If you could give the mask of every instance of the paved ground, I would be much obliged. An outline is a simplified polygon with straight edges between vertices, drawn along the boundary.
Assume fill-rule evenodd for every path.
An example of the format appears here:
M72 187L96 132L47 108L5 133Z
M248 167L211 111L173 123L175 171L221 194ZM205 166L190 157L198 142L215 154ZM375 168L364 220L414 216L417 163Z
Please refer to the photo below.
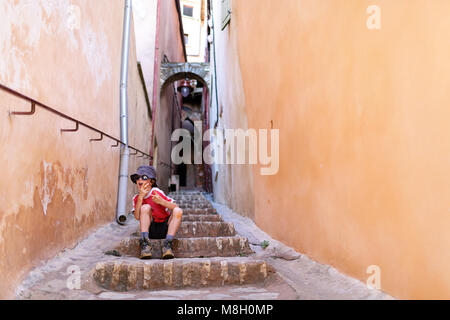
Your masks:
M120 292L112 292L98 287L92 280L90 272L98 262L112 259L104 253L110 250L123 239L136 231L137 221L131 218L124 227L114 222L98 229L74 248L61 253L53 259L44 263L32 271L19 287L16 293L17 299L24 299L28 300L43 299L90 300L94 299L171 300L177 299L188 300L268 300L281 299L285 300L302 299L392 299L387 295L378 291L369 289L361 282L341 274L333 268L319 264L296 252L292 249L272 239L266 234L255 226L251 220L238 215L225 206L210 201L225 221L234 223L237 233L250 239L250 243L259 244L265 240L270 242L269 248L263 249L257 245L250 245L255 252L254 257L265 260L277 270L276 274L272 276L261 285L231 286L226 287L179 290Z

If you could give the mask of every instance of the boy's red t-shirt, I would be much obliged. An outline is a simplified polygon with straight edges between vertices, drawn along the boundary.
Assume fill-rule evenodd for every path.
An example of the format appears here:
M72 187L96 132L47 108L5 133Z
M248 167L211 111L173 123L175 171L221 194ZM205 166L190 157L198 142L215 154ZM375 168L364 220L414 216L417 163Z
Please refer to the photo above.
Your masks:
M172 203L175 202L174 199L170 198L171 197L166 196L164 192L158 188L152 188L152 189L149 193L143 200L142 205L146 204L151 206L152 210L152 216L155 222L160 223L166 221L168 217L169 217L171 213L168 209L161 205L155 203L152 199L152 195L156 195L157 194L161 196L161 198ZM135 210L137 202L137 200L139 195L137 195L133 198L134 206L134 210Z

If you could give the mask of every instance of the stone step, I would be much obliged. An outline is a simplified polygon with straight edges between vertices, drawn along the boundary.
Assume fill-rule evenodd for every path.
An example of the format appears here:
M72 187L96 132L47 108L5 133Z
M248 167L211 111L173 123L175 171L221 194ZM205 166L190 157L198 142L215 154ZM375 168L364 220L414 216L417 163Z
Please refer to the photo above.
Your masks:
M193 205L191 206L199 205L203 206L208 205L206 206L211 206L210 202L206 201L194 200L179 200L175 199L177 204L188 205Z
M204 199L175 199L177 198L173 199L179 202L176 203L186 203L203 204L210 204L210 202L208 200Z
M185 238L215 237L230 237L236 236L236 232L233 223L229 223L218 221L183 221L176 235L176 239ZM132 236L138 237L140 234L140 226L137 230Z
M214 210L214 208L211 204L207 203L203 204L187 203L181 203L175 202L180 208L184 210L187 209L207 209Z
M202 196L171 196L169 195L170 198L180 201L208 201L207 199Z
M180 190L171 192L169 193L173 194L203 194L204 192L197 190Z
M202 196L174 196L170 198L172 198L181 201L207 201L207 199Z
M92 271L92 276L96 283L101 287L108 290L122 292L127 291L150 290L158 290L191 287L189 288L215 287L229 285L246 285L264 282L267 277L274 273L274 269L264 261L245 258L213 258L211 259L187 259L136 261L122 260L99 262Z
M182 208L183 212L183 215L217 215L217 212L215 208Z
M172 192L168 195L172 197L181 196L190 196L203 197L203 194L200 192Z
M223 218L220 215L216 214L184 214L182 219L183 223L186 222L223 222Z
M175 238L188 238L211 237L229 237L236 236L236 232L233 223L221 222L189 222L185 221L182 224Z
M210 202L195 200L184 200L174 199L177 204L180 205L187 206L185 205L196 206L211 206Z
M173 251L176 258L193 258L216 257L222 257L245 256L253 253L249 245L248 239L240 236L235 236L233 237L212 237L190 238L176 239L173 243ZM138 258L140 254L139 237L130 237L122 240L118 246L114 249L119 252L122 256L128 256ZM153 259L159 259L162 257L162 252L163 240L151 240L151 246L153 250Z

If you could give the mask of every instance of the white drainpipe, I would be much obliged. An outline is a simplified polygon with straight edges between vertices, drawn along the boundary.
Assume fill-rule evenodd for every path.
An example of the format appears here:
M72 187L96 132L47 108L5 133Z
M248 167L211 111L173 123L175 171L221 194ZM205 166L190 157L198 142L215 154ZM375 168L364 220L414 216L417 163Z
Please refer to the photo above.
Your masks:
M120 89L120 112L121 134L121 140L123 144L121 150L119 180L117 202L116 219L119 224L124 224L127 219L127 214L126 210L127 200L128 171L129 163L130 151L128 147L128 98L127 94L128 74L129 51L130 47L130 32L131 22L132 0L125 0L125 8L123 30L121 74Z

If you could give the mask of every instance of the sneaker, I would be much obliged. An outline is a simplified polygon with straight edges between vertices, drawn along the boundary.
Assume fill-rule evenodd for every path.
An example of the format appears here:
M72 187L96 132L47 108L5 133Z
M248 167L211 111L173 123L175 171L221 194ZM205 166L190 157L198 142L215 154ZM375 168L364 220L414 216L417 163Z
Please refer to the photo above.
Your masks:
M165 241L164 244L163 248L163 252L162 259L173 259L174 257L174 255L172 249L172 242Z
M140 246L141 250L140 255L140 259L148 259L152 258L152 249L150 244L150 240L146 238L147 239L140 239Z

